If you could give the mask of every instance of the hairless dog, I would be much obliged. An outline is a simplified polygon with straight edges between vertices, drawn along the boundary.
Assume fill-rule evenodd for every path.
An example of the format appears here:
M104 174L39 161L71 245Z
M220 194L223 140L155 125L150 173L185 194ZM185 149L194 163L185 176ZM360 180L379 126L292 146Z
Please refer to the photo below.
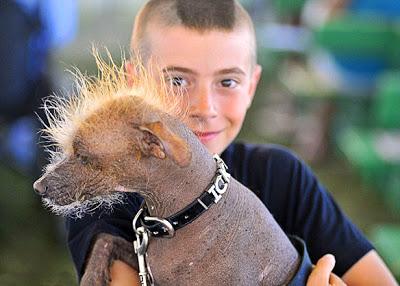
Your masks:
M122 260L139 270L143 285L281 285L303 283L306 275L297 281L304 253L299 253L262 203L251 191L229 176L222 161L208 152L195 135L184 123L176 107L183 104L171 103L167 89L157 88L160 84L151 82L150 76L142 68L131 87L127 82L122 69L107 66L100 60L101 76L98 80L80 78L81 92L68 100L52 98L45 105L49 123L45 131L55 145L50 163L42 176L34 184L34 188L43 198L44 203L58 214L81 216L104 203L111 205L123 201L123 192L137 192L145 199L146 205L136 217L134 225L137 234L136 255L131 242L109 234L100 234L96 239L89 255L81 285L107 285L110 279L109 268L113 260Z

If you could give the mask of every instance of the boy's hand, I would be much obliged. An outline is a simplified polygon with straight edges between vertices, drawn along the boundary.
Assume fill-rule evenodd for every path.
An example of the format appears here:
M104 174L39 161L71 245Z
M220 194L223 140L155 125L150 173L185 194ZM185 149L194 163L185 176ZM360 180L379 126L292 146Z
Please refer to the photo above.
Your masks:
M333 255L328 254L320 258L317 263L309 277L307 282L307 286L326 286L330 285L335 286L344 286L346 285L339 277L332 273L335 263L335 259Z
M110 270L111 274L111 282L109 286L140 286L141 284L139 278L138 272L127 264L119 260L116 260L111 266Z

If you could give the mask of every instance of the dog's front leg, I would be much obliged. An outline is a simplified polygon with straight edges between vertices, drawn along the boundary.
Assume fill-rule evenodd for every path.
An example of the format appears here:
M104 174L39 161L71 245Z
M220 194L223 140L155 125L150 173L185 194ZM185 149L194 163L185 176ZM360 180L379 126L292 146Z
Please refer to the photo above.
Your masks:
M111 280L110 267L115 260L121 260L137 270L137 258L134 252L133 244L120 237L114 236L106 233L102 233L97 236L86 263L85 271L80 284L82 286L108 286Z

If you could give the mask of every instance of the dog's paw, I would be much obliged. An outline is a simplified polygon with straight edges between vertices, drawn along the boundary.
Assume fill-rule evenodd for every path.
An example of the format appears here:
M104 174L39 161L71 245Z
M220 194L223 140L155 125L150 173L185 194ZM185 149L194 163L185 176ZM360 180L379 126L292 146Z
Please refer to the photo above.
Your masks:
M135 269L137 269L137 258L134 252L132 243L127 241L122 238L114 236L109 234L101 233L96 238L93 246L88 258L87 264L85 268L85 273L81 281L81 286L108 286L111 280L110 267L115 260L121 260L123 261Z

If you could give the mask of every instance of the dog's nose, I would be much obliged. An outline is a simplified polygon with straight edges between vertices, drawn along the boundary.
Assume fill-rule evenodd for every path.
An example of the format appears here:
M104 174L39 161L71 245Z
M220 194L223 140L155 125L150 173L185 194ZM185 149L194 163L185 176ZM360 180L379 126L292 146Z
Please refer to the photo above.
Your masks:
M47 191L47 187L43 185L42 179L38 179L38 180L34 182L33 187L36 193L42 195Z

